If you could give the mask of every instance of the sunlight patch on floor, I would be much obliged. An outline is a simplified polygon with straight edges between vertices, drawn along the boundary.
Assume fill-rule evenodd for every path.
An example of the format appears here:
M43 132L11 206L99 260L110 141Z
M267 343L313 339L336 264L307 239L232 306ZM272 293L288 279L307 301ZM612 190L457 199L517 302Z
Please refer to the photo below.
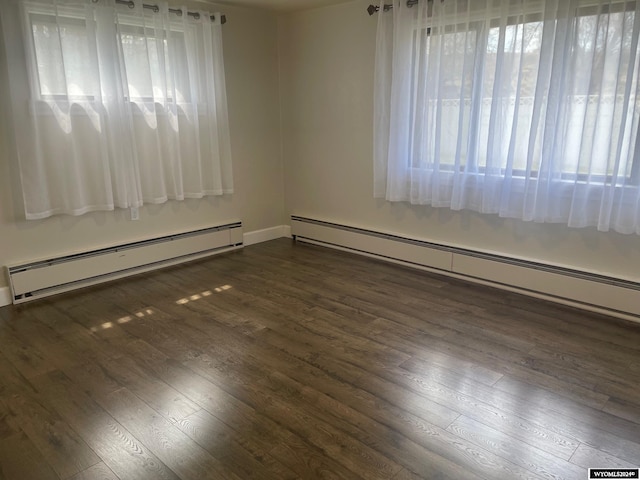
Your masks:
M210 290L205 291L188 296L182 298L174 302L179 305L183 305L192 301L196 301L204 297L210 296L214 293ZM233 287L230 285L222 285L224 286L216 287L212 290L218 293L231 289Z

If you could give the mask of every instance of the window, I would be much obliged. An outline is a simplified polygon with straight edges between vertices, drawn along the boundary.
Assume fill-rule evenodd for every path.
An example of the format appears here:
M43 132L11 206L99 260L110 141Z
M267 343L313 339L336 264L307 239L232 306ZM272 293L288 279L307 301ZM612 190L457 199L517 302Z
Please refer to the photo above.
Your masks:
M110 0L14 0L1 10L5 48L9 51L24 51L27 62L12 69L10 76L16 139L26 218L37 219L59 214L79 215L89 211L136 207L144 204L231 193L233 188L220 15L170 10L166 2L160 2L155 10L145 8L141 2L114 2Z
M42 98L56 96L61 97L70 96L76 98L84 98L91 97L97 86L96 80L85 67L92 61L89 49L86 26L84 19L69 17L62 17L57 21L56 16L32 13L29 16L29 22L32 30L36 64L38 92Z
M178 78L178 85L174 85L174 69L178 75L188 69L184 25L173 21L168 30L160 29L153 25L140 25L137 17L129 14L124 9L120 16L115 40L121 48L121 58L124 75L122 80L126 98L143 99L147 101L173 99L174 92L183 104L189 100L188 74ZM72 12L62 15L33 13L29 13L29 23L32 29L34 50L40 98L64 97L96 99L99 86L97 65L86 67L97 62L90 52L92 39L91 28L87 28L85 19L72 17ZM173 50L170 56L169 47Z
M603 230L611 228L627 233L638 231L638 193L640 161L635 161L640 109L639 84L638 17L633 4L613 1L571 2L548 0L537 2L509 0L422 0L413 7L397 1L390 12L380 14L376 58L375 194L390 200L474 210L514 218L547 222L565 222L573 227L594 225Z
M533 116L536 81L542 44L543 21L529 21L525 18L511 17L503 28L494 25L498 19L487 20L487 29L481 24L471 24L471 38L466 37L468 32L448 33L439 34L443 56L455 55L455 50L468 49L473 56L479 44L486 44L482 78L481 101L477 112L471 112L471 103L473 78L465 79L464 62L459 62L444 71L442 77L442 125L456 126L461 107L459 95L465 88L462 110L465 117L476 115L478 119L480 143L477 156L469 158L463 142L458 166L463 169L468 167L481 170L486 168L489 152L490 126L503 118L514 119L519 124L529 125ZM615 165L608 162L606 154L593 155L593 165L580 162L580 141L583 131L600 132L613 122L614 110L621 111L626 100L624 95L617 92L624 89L625 77L620 85L614 68L604 68L606 46L620 43L622 48L630 49L632 29L624 29L625 16L633 16L633 12L616 12L609 14L605 28L598 16L584 12L577 18L572 66L572 78L566 94L568 111L567 140L578 144L569 146L560 166L565 178L591 174L604 178L614 174ZM444 133L440 155L441 167L454 167L458 141L465 136L466 131L459 134L455 128L449 128ZM523 175L527 169L528 144L526 135L514 138L513 170ZM506 169L512 125L503 125L500 135L503 142L501 153L493 158L502 171ZM493 98L499 59L503 63L500 68L513 71L517 68L520 73L511 76L511 80L494 93L499 96L495 103ZM625 164L620 170L629 178L634 160L627 155L623 157ZM437 32L426 35L425 56L430 54L432 40ZM534 174L539 170L541 157L535 156L530 170ZM604 75L591 78L591 68L602 70ZM635 104L635 95L631 95L629 101ZM594 37L592 32L604 29ZM580 83L579 79L590 79Z

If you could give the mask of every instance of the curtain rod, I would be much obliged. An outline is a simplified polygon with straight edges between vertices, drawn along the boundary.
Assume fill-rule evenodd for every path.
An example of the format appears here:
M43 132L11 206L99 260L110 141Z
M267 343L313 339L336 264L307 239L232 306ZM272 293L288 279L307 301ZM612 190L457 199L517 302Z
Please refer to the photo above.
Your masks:
M133 0L115 0L116 4L128 5L130 8L134 8L135 4ZM159 8L157 5L149 4L143 4L143 9L149 9L157 13L159 12ZM182 16L183 12L182 9L178 9L168 8L169 12ZM200 19L200 13L187 11L187 15L192 17L196 19ZM221 24L226 24L226 16L221 14ZM210 16L211 21L215 21L215 15ZM95 3L99 0L91 0Z
M379 11L381 7L374 5L370 5L367 7L367 11L370 16ZM419 0L407 0L406 4L409 8L417 4ZM384 13L392 9L394 5L390 4L384 4L383 9ZM426 0L429 1L433 1L431 0ZM440 0L443 1L445 0Z
M375 5L370 5L367 7L367 11L370 16L379 11L380 7ZM411 7L417 4L419 0L407 0L406 6ZM394 5L390 4L384 4L383 9L384 13L392 9Z

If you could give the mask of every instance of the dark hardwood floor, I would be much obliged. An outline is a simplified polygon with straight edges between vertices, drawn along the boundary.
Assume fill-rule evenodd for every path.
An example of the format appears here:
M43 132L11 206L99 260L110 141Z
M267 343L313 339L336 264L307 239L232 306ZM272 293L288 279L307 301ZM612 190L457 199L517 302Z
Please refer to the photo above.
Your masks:
M640 467L640 325L344 253L281 239L200 261L22 305L0 308L0 479L375 479L587 479L587 467Z

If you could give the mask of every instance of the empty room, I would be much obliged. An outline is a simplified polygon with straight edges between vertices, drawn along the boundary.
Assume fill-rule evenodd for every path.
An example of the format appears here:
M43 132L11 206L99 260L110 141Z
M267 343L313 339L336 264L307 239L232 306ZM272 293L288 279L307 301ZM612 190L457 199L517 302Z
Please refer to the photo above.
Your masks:
M640 451L640 0L322 0L0 0L0 480L310 479L451 480L639 478Z

